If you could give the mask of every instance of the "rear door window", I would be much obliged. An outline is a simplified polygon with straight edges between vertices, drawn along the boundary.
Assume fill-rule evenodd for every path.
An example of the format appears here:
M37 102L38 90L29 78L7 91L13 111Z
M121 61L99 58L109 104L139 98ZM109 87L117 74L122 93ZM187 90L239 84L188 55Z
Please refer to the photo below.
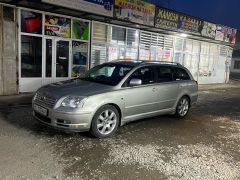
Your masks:
M184 80L191 80L190 76L188 74L184 69L178 68L174 68L173 78L175 81Z
M167 67L160 67L162 66L156 68L157 72L157 83L165 82L169 82L173 81L173 73L171 68L166 66Z

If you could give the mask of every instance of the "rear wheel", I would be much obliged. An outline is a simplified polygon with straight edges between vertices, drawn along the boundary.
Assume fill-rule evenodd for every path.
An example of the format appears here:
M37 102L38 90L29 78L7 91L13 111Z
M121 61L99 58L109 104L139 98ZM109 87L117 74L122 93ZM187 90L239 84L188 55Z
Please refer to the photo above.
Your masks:
M92 131L90 131L93 136L100 138L104 138L112 136L116 131L118 127L119 123L119 114L117 110L114 106L108 105L104 105L96 112L92 121L91 130Z
M188 113L190 106L190 101L188 97L187 96L183 96L179 101L176 108L176 114L175 112L176 117L180 118L184 118Z

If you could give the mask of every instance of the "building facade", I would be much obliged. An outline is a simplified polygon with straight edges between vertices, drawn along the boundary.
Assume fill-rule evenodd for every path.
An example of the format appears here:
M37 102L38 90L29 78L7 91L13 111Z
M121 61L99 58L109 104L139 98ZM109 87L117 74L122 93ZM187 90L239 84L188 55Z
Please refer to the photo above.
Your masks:
M84 73L87 69L99 64L117 59L124 59L177 62L183 65L189 69L199 84L224 83L228 82L230 64L232 56L232 48L235 42L236 30L231 28L215 24L169 10L138 0L131 2L125 0L87 1L82 0L76 1L72 0L68 1L64 0L44 0L37 2L20 1L12 3L0 3L0 94L15 94L21 92L31 92L36 90L40 87L50 83L65 80L79 76Z

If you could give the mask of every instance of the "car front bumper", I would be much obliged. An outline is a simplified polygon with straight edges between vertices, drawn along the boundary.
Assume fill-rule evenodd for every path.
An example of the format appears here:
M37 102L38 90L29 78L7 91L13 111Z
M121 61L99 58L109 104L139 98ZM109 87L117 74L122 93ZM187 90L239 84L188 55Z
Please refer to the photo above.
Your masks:
M33 116L42 124L53 127L55 129L66 131L74 132L78 132L89 131L91 124L92 117L92 113L90 112L65 112L57 111L57 110L46 107L41 106L43 105L35 104L47 109L47 115L43 115L40 113L33 110Z

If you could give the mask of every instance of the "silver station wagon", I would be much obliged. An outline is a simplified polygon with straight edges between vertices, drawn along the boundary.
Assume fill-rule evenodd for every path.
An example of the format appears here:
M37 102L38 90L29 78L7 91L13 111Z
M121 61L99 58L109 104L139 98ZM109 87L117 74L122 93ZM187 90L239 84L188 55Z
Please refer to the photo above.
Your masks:
M182 118L186 116L189 110L191 105L197 101L198 93L198 85L188 70L179 64L167 62L139 61L119 60L96 66L91 69L81 77L44 86L37 91L33 99L33 114L35 118L44 124L63 130L79 132L84 131L90 131L93 136L100 138L109 137L115 133L118 127L123 125L128 122L144 118L165 114L174 114L177 118Z

